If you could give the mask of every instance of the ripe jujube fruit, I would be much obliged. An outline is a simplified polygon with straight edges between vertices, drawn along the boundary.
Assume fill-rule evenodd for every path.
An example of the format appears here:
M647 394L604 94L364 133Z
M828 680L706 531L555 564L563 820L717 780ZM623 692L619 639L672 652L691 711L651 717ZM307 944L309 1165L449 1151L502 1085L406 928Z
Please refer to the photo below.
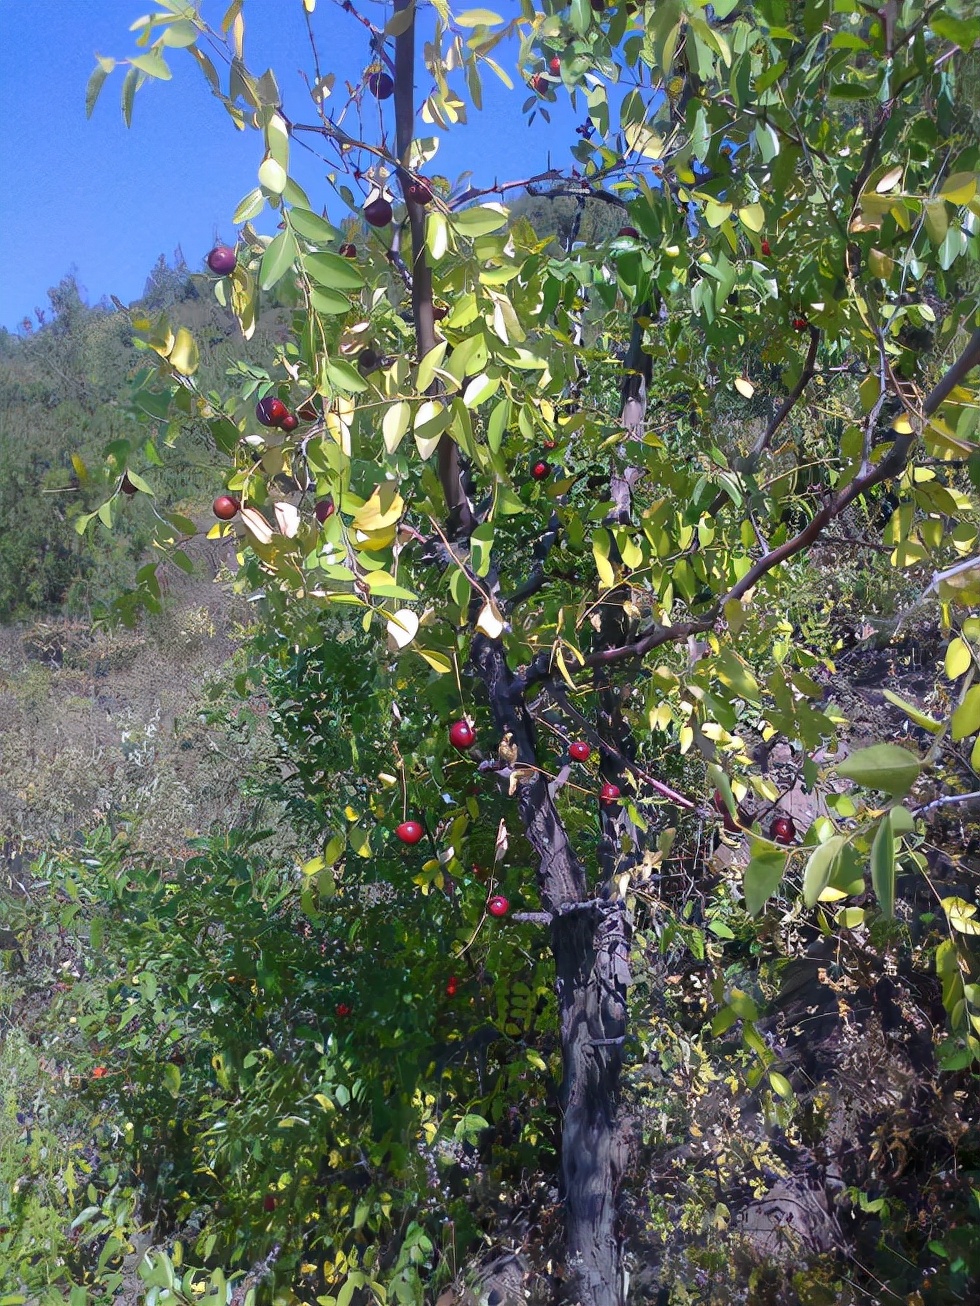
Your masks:
M138 493L138 488L129 477L128 472L124 474L120 484L120 490L128 496L132 496Z
M421 179L415 179L408 184L406 191L406 197L413 202L420 205L425 205L431 202L433 197L431 189L425 181Z
M366 373L376 370L381 361L380 356L372 348L365 348L358 356L357 362L359 370Z
M317 501L314 506L314 515L319 523L323 524L335 512L335 506L332 497L328 495L324 498Z
M271 1194L267 1194L263 1200L263 1210L270 1213L276 1210L276 1198Z
M572 759L581 762L587 761L591 754L591 749L589 745L583 741L575 741L570 744L568 749L569 755Z
M712 802L715 809L722 817L723 825L726 831L733 833L741 832L742 827L740 823L742 819L742 812L738 812L738 819L730 812L724 797L717 789L713 795Z
M763 239L760 246L762 255L767 256L771 255L771 248L767 239Z
M535 74L529 81L530 88L538 95L543 96L549 91L550 84L542 74Z
M240 511L240 500L230 495L225 494L217 496L213 502L213 514L221 520L230 520Z
M790 816L783 814L775 817L770 828L770 837L776 842L783 845L790 845L795 841L797 834L796 824Z
M600 794L600 801L604 804L612 804L618 801L620 797L620 789L614 784L606 782L602 787Z
M490 915L499 918L505 916L509 909L509 901L502 895L494 895L488 901L487 906L487 910Z
M452 745L462 751L468 750L474 743L476 738L475 733L470 723L465 720L458 720L451 725L449 732L449 738Z
M561 71L561 59L557 56L553 56L550 60L548 65L550 73L553 75L560 75Z
M233 248L222 245L218 245L212 249L206 258L207 267L217 275L229 275L234 271L237 264L237 258Z
M550 464L542 460L540 460L531 467L531 475L533 480L540 481L547 479L550 474L551 470Z
M617 233L618 237L623 237L638 238L640 234L636 228L629 226L624 226Z
M391 223L393 211L390 202L382 196L378 196L363 207L363 213L365 220L374 227L383 227Z
M289 411L285 404L278 397L270 395L260 400L256 406L256 419L265 427L279 427L285 418L289 416Z
M424 828L419 822L412 820L406 820L397 826L395 830L396 837L403 842L410 845L415 845L424 837Z
M320 412L313 400L309 399L304 402L297 410L297 415L301 420L310 422L315 421L319 418Z
M339 248L339 254L343 257L354 259L357 255L356 246L349 242L345 242Z
M393 94L394 87L393 78L385 71L376 71L369 76L368 86L372 94L379 100L385 100Z
M288 433L296 429L299 425L299 419L295 414L287 412L286 416L282 420L279 425L282 430Z

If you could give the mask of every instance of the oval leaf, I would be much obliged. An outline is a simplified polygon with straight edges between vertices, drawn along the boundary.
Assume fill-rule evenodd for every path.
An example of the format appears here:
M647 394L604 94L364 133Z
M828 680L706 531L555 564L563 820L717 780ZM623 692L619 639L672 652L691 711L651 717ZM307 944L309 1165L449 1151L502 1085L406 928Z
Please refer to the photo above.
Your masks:
M836 767L838 774L862 786L880 790L894 797L901 797L908 793L919 776L921 765L917 757L904 748L890 744L879 744L856 751Z

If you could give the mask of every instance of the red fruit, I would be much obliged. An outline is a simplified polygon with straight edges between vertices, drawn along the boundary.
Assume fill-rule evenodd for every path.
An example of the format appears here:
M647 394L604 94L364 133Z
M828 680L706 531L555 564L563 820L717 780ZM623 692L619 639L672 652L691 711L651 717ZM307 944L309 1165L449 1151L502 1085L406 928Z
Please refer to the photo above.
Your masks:
M314 507L314 514L318 522L322 524L334 513L335 509L334 501L330 495L317 501Z
M92 1079L98 1079L107 1076L109 1072L105 1066L97 1066L92 1071Z
M617 236L622 237L639 238L639 234L638 230L630 226L624 226L618 231Z
M534 480L541 481L547 479L551 471L551 465L542 460L535 463L531 469L531 475Z
M407 188L406 193L407 198L413 202L420 205L425 205L431 202L433 196L430 188L424 180L418 179L410 182Z
M458 987L458 981L456 976L450 976L450 977L446 985L446 994L451 997L456 995Z
M808 322L806 318L797 316L793 318L792 325L795 330L800 332L808 328Z
M289 414L287 407L279 398L270 395L260 400L256 407L256 418L263 425L267 427L279 427Z
M494 895L489 900L487 904L487 910L490 915L499 918L505 916L509 910L509 902L503 895Z
M379 195L363 207L363 216L368 223L375 227L383 227L389 224L392 218L392 206L388 200Z
M235 497L228 495L220 495L213 501L213 514L221 520L230 520L240 511L240 501Z
M795 842L797 831L795 823L789 815L778 815L773 821L770 828L770 837L776 842L783 845L789 845Z
M572 759L581 762L587 761L591 754L591 749L589 745L583 741L575 741L570 744L568 749L569 755Z
M550 84L544 76L540 74L535 74L529 81L530 88L540 96L544 96L549 90Z
M265 1196L263 1203L263 1209L267 1212L273 1212L276 1208L276 1199L271 1193Z
M556 76L560 75L562 66L560 58L557 56L553 56L550 60L548 65L550 73Z
M344 1002L337 1004L335 1011L336 1017L343 1019L348 1017L352 1014L353 1008Z
M280 423L280 428L286 432L291 432L297 428L299 424L299 419L295 414L287 413Z
M395 830L396 837L403 842L410 845L415 845L424 837L424 828L419 822L412 820L407 820L398 825Z
M120 484L120 490L128 496L132 496L138 493L138 488L130 479L127 472L125 473Z
M358 356L357 363L359 369L363 372L370 372L376 370L381 361L380 356L372 349L366 347Z
M771 255L771 248L767 239L763 239L760 247L762 255L767 256Z
M300 406L297 411L297 415L301 420L309 422L315 421L319 418L320 414L319 410L313 400L309 399Z
M618 801L620 797L620 790L615 784L609 783L605 783L602 787L600 794L600 801L604 804L612 804Z
M388 73L381 71L370 74L368 81L368 86L372 94L378 99L383 101L392 96L394 88L393 80Z
M442 320L450 313L448 307L443 305L434 305L432 313L433 319L436 323Z
M357 255L357 251L355 245L349 242L342 244L339 248L339 254L344 257L354 259Z
M462 751L468 750L475 742L475 733L469 722L465 720L458 720L451 725L449 732L450 743L456 748Z
M212 249L206 258L207 265L212 272L220 276L228 275L234 271L237 261L235 250L222 244Z

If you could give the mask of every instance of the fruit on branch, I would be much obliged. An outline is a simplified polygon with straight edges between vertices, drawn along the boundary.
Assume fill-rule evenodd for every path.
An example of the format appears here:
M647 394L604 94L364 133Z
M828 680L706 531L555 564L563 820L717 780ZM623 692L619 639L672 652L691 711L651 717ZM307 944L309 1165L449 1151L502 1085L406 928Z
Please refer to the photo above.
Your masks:
M343 1019L348 1017L353 1013L353 1008L346 1003L342 1002L335 1007L335 1013L337 1017Z
M784 814L775 817L770 828L770 837L777 843L788 846L795 842L797 835L797 829L792 817Z
M475 743L476 735L470 723L465 718L452 723L449 732L449 740L454 747L462 751L468 750Z
M531 477L536 481L542 481L548 478L551 472L551 468L550 464L543 460L539 460L531 467Z
M793 317L792 323L793 329L799 332L806 330L809 324L807 318L800 316Z
M237 257L233 248L223 245L218 245L211 250L206 258L207 265L211 271L220 276L230 275L234 271L237 264Z
M557 76L561 74L561 67L562 67L560 58L556 55L551 58L548 65L549 71L551 74Z
M720 791L716 790L713 795L712 802L715 809L722 817L723 825L726 831L733 833L740 832L746 822L744 813L738 808L737 817L732 815L723 796Z
M760 246L762 255L767 257L771 255L771 248L767 239L763 239Z
M585 741L575 741L569 744L568 751L570 757L574 760L581 762L587 761L591 754L591 748Z
M529 86L534 92L540 96L546 95L550 87L548 80L541 74L534 74L529 81Z
M376 370L380 364L381 358L374 349L366 348L358 355L357 364L360 371L366 373Z
M240 509L240 501L231 495L223 494L215 498L212 506L214 515L221 520L230 520L236 516Z
M397 826L395 830L396 837L403 842L410 845L415 845L424 837L424 829L420 822L412 820L406 820Z
M271 1194L267 1194L263 1200L263 1210L270 1213L276 1210L276 1200L275 1196Z
M609 805L616 803L620 797L620 789L614 784L608 782L602 785L600 793L600 802L604 804Z
M335 506L332 497L328 495L324 498L317 501L314 506L314 515L317 521L322 524L335 512Z
M280 429L286 432L293 432L299 425L299 419L294 413L287 413L280 423Z
M260 400L256 406L256 419L265 427L280 427L284 419L289 416L289 411L284 402L277 397L269 395Z
M297 409L297 415L301 420L309 422L316 421L320 416L320 412L313 399L308 399Z
M391 223L393 211L390 203L383 195L379 195L364 206L363 213L365 220L374 227L383 227Z
M623 226L617 233L617 237L622 237L639 238L640 233L637 229L631 226Z
M432 315L434 323L441 321L449 314L449 308L444 305L433 305Z
M494 895L488 901L487 906L487 910L490 915L499 918L505 916L509 910L509 901L502 895Z
M356 247L353 243L345 242L339 248L339 254L344 257L352 259L357 257L357 252Z
M446 986L446 992L447 996L452 997L456 995L458 987L458 981L456 975L449 976Z
M408 185L406 189L406 197L411 201L421 206L427 205L433 198L432 191L426 182L422 179L413 179Z
M132 496L138 493L138 487L129 479L128 472L124 474L120 483L120 490L128 496Z
M380 101L390 98L393 93L394 87L393 78L385 71L376 71L369 76L368 86L372 94Z

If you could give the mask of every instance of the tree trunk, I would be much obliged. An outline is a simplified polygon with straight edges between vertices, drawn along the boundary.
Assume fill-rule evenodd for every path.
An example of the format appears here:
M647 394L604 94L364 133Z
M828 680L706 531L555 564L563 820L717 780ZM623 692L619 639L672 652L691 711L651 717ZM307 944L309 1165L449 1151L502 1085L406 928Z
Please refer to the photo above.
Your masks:
M590 897L584 870L568 840L548 782L538 771L529 771L517 784L517 804L527 836L539 857L538 888L543 907L552 915L551 934L563 1064L561 1176L572 1299L586 1306L621 1306L623 1299L622 1249L617 1217L618 1196L626 1155L619 1113L622 1054L626 1034L629 932L625 903ZM502 737L511 735L518 757L511 770L536 765L534 724L527 709L521 685L509 671L501 642L476 634L471 649L471 661L487 690L494 719Z

